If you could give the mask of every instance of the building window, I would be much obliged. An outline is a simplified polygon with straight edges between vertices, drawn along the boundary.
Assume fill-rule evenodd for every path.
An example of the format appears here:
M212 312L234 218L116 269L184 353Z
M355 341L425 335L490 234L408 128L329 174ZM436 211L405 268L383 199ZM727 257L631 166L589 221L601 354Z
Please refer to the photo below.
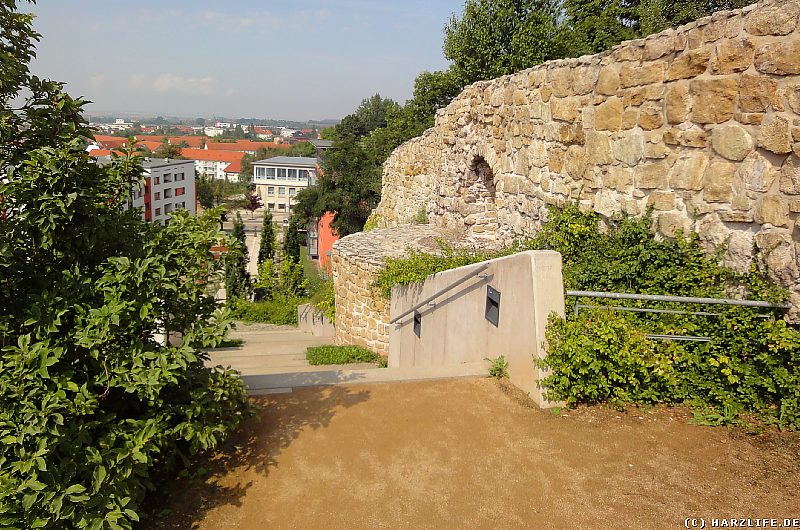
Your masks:
M297 169L288 169L288 180L293 180L293 181L297 180Z
M265 168L265 176L268 178L275 178L276 174L276 168L270 167L269 168Z
M290 187L289 190L289 196L291 197L295 196L296 190L296 188Z
M161 208L156 208L155 210L155 214L156 216L161 215Z
M307 170L299 170L299 180L302 182L306 182L307 184L309 177L309 171Z
M155 200L161 200L161 192L155 192L154 197Z
M185 194L185 189L184 187L180 187L175 189L175 196L180 196Z
M268 209L272 211L273 210L275 209L275 203L268 203L267 206Z
M255 177L260 178L262 178L266 176L266 172L264 167L256 167L255 170Z
M170 173L166 173L165 175L164 173L164 183L171 183L173 180L172 176Z
M171 189L165 189L164 192L164 197L165 199L172 198L173 196L173 190Z
M285 196L286 192L286 188L284 187L279 187L278 190L278 195L281 196Z
M275 187L273 186L269 186L267 189L267 195L270 196L274 196L275 194Z
M180 173L175 175L175 180L177 181L181 181L185 180L185 178L184 173Z
M278 168L277 171L277 180L286 180L287 171L286 168Z
M160 178L161 177L158 176L154 177L154 183L155 185L159 185L160 183Z

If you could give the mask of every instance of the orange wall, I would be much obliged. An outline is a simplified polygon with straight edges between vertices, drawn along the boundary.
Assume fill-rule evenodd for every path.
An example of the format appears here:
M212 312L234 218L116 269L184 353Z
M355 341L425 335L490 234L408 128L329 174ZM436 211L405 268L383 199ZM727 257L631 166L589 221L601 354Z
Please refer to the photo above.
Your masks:
M330 255L334 242L338 240L339 236L330 225L334 217L333 213L326 212L318 223L318 253L320 266L326 270L330 270Z

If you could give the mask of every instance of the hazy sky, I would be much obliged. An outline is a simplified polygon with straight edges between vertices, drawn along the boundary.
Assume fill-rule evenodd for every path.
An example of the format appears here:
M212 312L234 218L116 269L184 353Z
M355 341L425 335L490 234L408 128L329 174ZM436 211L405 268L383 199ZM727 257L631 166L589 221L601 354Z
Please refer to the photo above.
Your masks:
M186 116L254 117L298 120L340 118L354 110L362 99L376 93L403 102L410 97L415 76L421 71L447 68L442 52L443 28L452 13L460 13L464 0L169 0L40 0L30 9L38 15L34 26L43 36L33 68L35 74L66 82L70 95L81 95L95 102L86 108L89 114L109 111Z

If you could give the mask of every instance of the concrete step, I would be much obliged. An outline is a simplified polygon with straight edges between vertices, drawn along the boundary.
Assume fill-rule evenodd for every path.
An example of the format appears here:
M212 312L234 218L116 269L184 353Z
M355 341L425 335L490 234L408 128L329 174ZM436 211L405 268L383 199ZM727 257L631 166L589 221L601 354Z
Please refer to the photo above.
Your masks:
M429 380L436 380L488 376L487 362L443 366L398 368L353 368L345 366L329 367L311 367L307 370L253 375L243 375L243 379L249 390L249 395L255 395L289 391L297 387L321 386L345 384L366 384Z

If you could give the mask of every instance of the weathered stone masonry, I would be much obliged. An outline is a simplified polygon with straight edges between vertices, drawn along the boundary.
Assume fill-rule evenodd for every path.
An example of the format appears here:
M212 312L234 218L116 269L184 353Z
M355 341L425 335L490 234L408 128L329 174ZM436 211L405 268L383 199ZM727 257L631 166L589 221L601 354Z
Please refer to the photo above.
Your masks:
M764 1L740 10L719 13L682 27L619 45L606 53L569 60L553 61L513 75L473 84L437 115L435 127L397 149L385 164L382 201L376 213L381 227L407 225L423 206L435 226L463 231L468 238L482 245L493 245L534 233L546 217L546 205L578 200L582 206L606 216L625 211L639 216L650 206L655 210L656 229L669 238L679 230L695 230L709 248L727 244L726 264L741 270L747 268L756 248L764 254L771 276L792 290L796 316L800 315L800 270L797 263L800 196L800 0Z

